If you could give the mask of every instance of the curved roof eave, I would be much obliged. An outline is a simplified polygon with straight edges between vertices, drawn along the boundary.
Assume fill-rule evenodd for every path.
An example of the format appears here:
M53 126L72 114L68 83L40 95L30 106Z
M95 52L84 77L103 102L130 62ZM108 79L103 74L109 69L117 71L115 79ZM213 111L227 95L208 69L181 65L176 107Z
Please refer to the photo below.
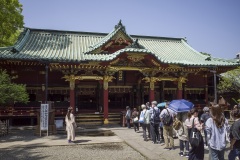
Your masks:
M93 60L108 61L112 60L121 54L125 52L132 53L152 53L146 49L142 49L130 48L123 48L125 49L121 49L111 54L88 54L83 56L85 56L85 60Z
M210 67L217 66L234 66L232 67L239 65L239 64L229 61L220 61L223 63L219 63L219 59L217 62L214 58L210 61L206 61L205 58L209 56L205 56L199 53L203 58L205 60L200 63L195 63L187 61L170 61L163 58L152 52L147 49L131 48L125 48L120 50L119 50L109 55L110 54L91 54L83 55L86 57L83 59L88 60L107 61L113 60L115 58L121 54L125 52L134 53L145 53L153 55L153 56L161 62L167 64L174 64L186 66Z
M116 25L115 27L110 33L97 43L89 47L90 49L85 52L84 54L88 54L94 50L100 47L110 40L114 35L116 35L117 32L121 31L133 41L135 40L130 36L130 35L126 33L125 28L126 27L122 25L121 22L118 22L121 24Z
M20 34L19 38L16 43L15 43L13 47L17 52L21 51L21 50L24 46L29 36L31 31L30 30L29 28L25 28L23 32Z

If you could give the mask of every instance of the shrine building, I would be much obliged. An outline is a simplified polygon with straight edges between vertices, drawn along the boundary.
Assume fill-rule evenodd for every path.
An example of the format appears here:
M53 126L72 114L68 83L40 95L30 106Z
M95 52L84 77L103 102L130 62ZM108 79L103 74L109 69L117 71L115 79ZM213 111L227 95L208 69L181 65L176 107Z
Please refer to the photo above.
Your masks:
M108 115L119 113L125 110L126 106L135 107L139 109L139 105L155 100L159 102L168 101L175 99L186 99L194 103L195 106L202 107L214 100L214 75L213 71L219 74L235 68L240 65L234 60L229 60L211 57L211 55L198 52L190 46L185 38L176 38L132 35L128 34L126 27L120 22L112 28L114 29L109 33L100 33L67 31L25 28L14 45L9 47L0 48L0 67L7 70L7 73L11 76L14 83L21 84L25 84L29 95L29 101L27 104L17 103L4 109L0 109L0 117L7 116L13 119L13 123L17 124L19 119L23 119L32 118L33 123L36 116L35 111L39 109L41 103L50 102L55 110L55 116L64 117L69 106L73 107L76 115L91 113L97 113L102 114L102 124L108 124L112 122Z

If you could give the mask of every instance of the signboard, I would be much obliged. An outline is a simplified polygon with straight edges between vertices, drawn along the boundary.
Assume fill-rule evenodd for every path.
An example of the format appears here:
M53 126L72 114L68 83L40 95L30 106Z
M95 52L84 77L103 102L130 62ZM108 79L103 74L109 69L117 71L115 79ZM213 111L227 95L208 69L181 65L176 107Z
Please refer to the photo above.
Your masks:
M49 104L41 104L40 119L40 131L43 130L47 130L48 132L48 126L49 112Z

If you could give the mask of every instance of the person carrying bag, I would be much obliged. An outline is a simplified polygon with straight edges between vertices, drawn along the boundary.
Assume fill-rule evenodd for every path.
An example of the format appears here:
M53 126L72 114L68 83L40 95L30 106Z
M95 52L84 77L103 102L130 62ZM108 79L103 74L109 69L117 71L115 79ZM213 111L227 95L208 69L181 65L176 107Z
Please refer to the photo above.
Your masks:
M192 128L190 128L189 135L189 143L190 143L192 147L198 147L203 140L203 138L200 131L196 128L195 129L194 122L195 118L194 117L192 124Z
M139 125L138 116L138 112L136 108L133 109L132 118L134 126L134 131L136 131L134 132L139 131Z
M189 152L189 156L188 160L203 160L204 158L204 145L203 138L200 132L202 130L202 126L199 121L198 118L198 112L197 108L193 108L188 114L188 117L191 117L189 122L186 123L186 125L188 128L189 144L190 142L191 148Z

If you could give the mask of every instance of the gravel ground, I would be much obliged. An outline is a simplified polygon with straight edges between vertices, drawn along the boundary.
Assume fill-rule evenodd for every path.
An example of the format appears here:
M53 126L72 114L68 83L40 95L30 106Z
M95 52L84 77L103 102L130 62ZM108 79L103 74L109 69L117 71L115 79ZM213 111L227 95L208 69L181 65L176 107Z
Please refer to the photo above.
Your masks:
M74 144L62 146L40 147L18 147L3 149L0 150L0 159L3 160L38 160L42 159L47 160L81 160L79 159L86 160L104 160L102 159L109 160L146 160L146 158L125 143L115 143L97 144L81 145L72 143ZM30 141L39 137L33 136L33 131L29 130L22 131L20 130L17 131L15 130L8 135L0 138L0 143L6 143L10 141L22 141L20 140ZM66 138L62 135L58 135L62 138ZM57 138L54 135L52 138ZM46 138L51 138L50 136Z
M4 142L19 141L29 141L39 138L39 136L35 136L34 134L34 130L26 129L28 130L18 130L14 129L12 130L11 130L9 134L5 136L0 137L0 142ZM41 139L48 139L61 138L65 138L66 140L66 135L60 134L56 135L52 135L46 136L42 136Z
M147 159L140 154L124 143L113 143L111 144L105 144L83 145L75 145L75 144L68 146L62 146L46 147L24 148L1 149L0 154L1 160L29 160L31 159L38 160L42 159L47 160L80 160L78 159L87 160L101 160L106 159L117 160L121 159L122 160L143 160Z

